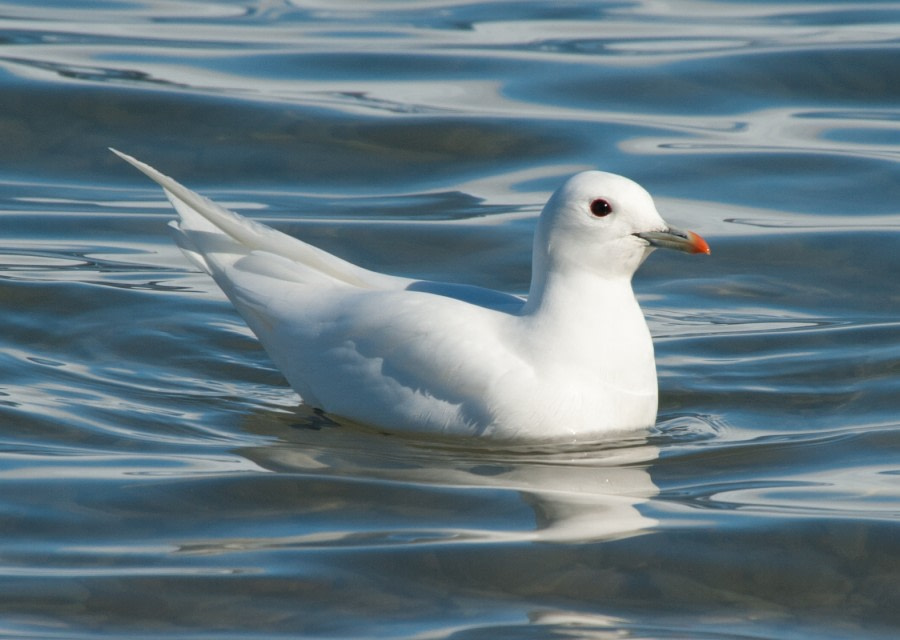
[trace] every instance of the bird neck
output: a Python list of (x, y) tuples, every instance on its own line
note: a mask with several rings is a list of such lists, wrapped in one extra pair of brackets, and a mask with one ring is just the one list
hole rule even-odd
[(522, 316), (531, 316), (547, 324), (558, 325), (577, 324), (589, 330), (598, 329), (603, 325), (634, 322), (637, 315), (642, 323), (643, 317), (632, 290), (630, 278), (619, 274), (604, 276), (585, 270), (568, 270), (564, 273), (551, 269), (533, 277), (528, 298), (522, 310)]
[(630, 278), (624, 275), (601, 277), (594, 273), (555, 273), (551, 271), (537, 283), (522, 311), (522, 349), (543, 373), (542, 378), (548, 389), (555, 389), (562, 395), (576, 393), (578, 388), (572, 386), (573, 378), (592, 389), (588, 396), (599, 402), (622, 407), (633, 401), (640, 411), (656, 412), (656, 377), (653, 344), (645, 318), (631, 288)]

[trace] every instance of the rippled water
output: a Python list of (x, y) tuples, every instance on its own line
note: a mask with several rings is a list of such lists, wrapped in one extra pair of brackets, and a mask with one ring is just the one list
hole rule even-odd
[[(381, 637), (386, 638), (889, 638), (900, 630), (900, 245), (900, 101), (900, 5), (896, 2), (352, 2), (23, 2), (0, 2), (0, 487), (0, 636), (39, 638)], [(182, 259), (165, 232), (171, 213), (157, 189), (106, 151), (111, 145), (137, 156), (221, 202), (375, 269), (526, 291), (533, 220), (550, 190), (576, 169), (599, 168), (628, 175), (648, 187), (666, 219), (706, 235), (714, 250), (710, 259), (654, 254), (634, 281), (657, 341), (662, 403), (657, 427), (632, 437), (563, 448), (495, 447), (402, 438), (334, 422), (302, 406), (214, 285)]]

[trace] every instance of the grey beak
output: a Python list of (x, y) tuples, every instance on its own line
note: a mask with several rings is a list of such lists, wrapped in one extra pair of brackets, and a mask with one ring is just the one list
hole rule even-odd
[(669, 227), (667, 230), (636, 233), (634, 235), (648, 242), (651, 246), (655, 247), (671, 249), (692, 253), (710, 254), (710, 248), (706, 241), (699, 235), (689, 231), (684, 231)]

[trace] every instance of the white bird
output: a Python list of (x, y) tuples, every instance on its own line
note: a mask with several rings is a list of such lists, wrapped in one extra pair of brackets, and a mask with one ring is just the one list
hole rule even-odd
[(658, 393), (652, 338), (631, 286), (632, 275), (656, 246), (708, 255), (709, 247), (699, 235), (670, 228), (659, 215), (649, 194), (635, 182), (613, 174), (590, 170), (571, 177), (553, 194), (541, 213), (534, 238), (531, 286), (527, 299), (487, 289), (397, 277), (364, 269), (290, 236), (227, 210), (134, 158), (112, 150), (162, 187), (181, 219), (172, 223), (179, 246), (193, 262), (214, 278), (303, 401), (328, 413), (391, 431), (486, 437), (513, 440), (579, 440), (610, 432), (652, 426), (657, 415)]

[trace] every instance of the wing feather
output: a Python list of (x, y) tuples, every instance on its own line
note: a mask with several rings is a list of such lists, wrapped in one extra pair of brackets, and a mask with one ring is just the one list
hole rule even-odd
[(218, 232), (224, 234), (241, 247), (232, 247), (234, 254), (262, 251), (285, 258), (314, 271), (349, 285), (365, 288), (406, 288), (413, 280), (378, 273), (358, 266), (293, 237), (239, 215), (194, 192), (148, 165), (124, 153), (111, 149), (113, 153), (132, 165), (161, 186), (181, 219), (174, 229), (188, 236), (184, 243), (192, 260), (209, 272), (211, 267), (206, 260), (197, 261), (196, 256), (211, 253), (201, 240), (209, 237), (197, 233), (214, 234)]

